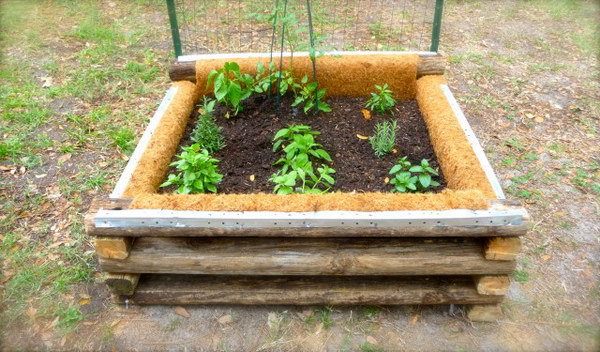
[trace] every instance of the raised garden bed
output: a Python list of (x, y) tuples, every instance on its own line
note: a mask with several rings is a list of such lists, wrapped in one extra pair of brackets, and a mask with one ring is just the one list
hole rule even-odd
[[(170, 89), (148, 127), (109, 200), (99, 200), (87, 216), (87, 232), (94, 236), (102, 270), (109, 272), (107, 282), (119, 300), (134, 303), (187, 303), (390, 304), (475, 303), (470, 317), (479, 321), (497, 318), (499, 302), (508, 289), (508, 274), (513, 270), (520, 245), (518, 236), (526, 234), (529, 218), (521, 205), (506, 201), (488, 161), (440, 73), (440, 59), (429, 54), (345, 54), (340, 57), (319, 58), (318, 85), (328, 90), (326, 100), (334, 109), (333, 115), (310, 116), (294, 113), (287, 102), (277, 116), (256, 97), (239, 116), (228, 120), (217, 117), (228, 147), (216, 154), (224, 177), (217, 194), (168, 194), (158, 188), (170, 170), (169, 164), (187, 141), (200, 97), (211, 92), (205, 85), (209, 72), (227, 61), (238, 61), (242, 71), (251, 73), (261, 55), (203, 57), (193, 64), (177, 64), (170, 74), (198, 84), (180, 80)], [(268, 180), (277, 156), (271, 151), (274, 132), (290, 123), (305, 124), (322, 133), (317, 139), (332, 155), (332, 165), (337, 170), (335, 187), (325, 194), (272, 194), (273, 186)], [(393, 117), (400, 119), (396, 154), (375, 158), (368, 142), (355, 135), (372, 135), (373, 124), (385, 118), (376, 114), (368, 121), (361, 116), (361, 108), (374, 84), (388, 83), (399, 103)], [(440, 186), (425, 193), (390, 193), (385, 178), (397, 158), (405, 155), (414, 161), (427, 158), (440, 172)], [(310, 60), (299, 54), (294, 60), (294, 77), (310, 73)], [(378, 283), (370, 288), (360, 282), (370, 275)], [(304, 285), (309, 289), (302, 295), (293, 292)], [(164, 276), (184, 273), (191, 276)], [(340, 279), (327, 280), (332, 275)]]

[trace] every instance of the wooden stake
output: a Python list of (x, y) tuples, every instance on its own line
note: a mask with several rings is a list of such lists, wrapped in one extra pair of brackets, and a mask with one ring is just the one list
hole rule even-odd
[(499, 304), (482, 304), (480, 305), (472, 305), (468, 307), (467, 316), (471, 321), (480, 322), (494, 322), (500, 319), (503, 315), (502, 311)]
[(99, 257), (103, 259), (126, 259), (129, 255), (130, 250), (133, 243), (133, 238), (129, 237), (95, 237), (95, 246), (96, 252)]
[(134, 294), (138, 283), (140, 275), (138, 274), (116, 273), (105, 273), (105, 282), (109, 289), (113, 294), (120, 295), (130, 296)]
[(486, 260), (491, 260), (510, 261), (515, 260), (517, 255), (521, 248), (521, 240), (517, 237), (493, 237), (488, 239), (484, 251)]
[(510, 281), (507, 275), (492, 275), (490, 276), (475, 276), (474, 280), (478, 293), (482, 295), (507, 295), (510, 284)]

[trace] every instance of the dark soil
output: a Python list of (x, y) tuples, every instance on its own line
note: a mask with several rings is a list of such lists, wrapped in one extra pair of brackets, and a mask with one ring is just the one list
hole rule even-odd
[[(323, 113), (318, 116), (304, 114), (302, 110), (291, 107), (292, 97), (283, 97), (280, 113), (275, 114), (274, 101), (262, 96), (248, 98), (243, 109), (237, 116), (226, 120), (224, 107), (218, 107), (215, 114), (218, 124), (223, 127), (223, 133), (227, 146), (213, 156), (220, 160), (219, 172), (225, 176), (218, 188), (220, 193), (242, 193), (273, 192), (273, 183), (268, 181), (272, 174), (278, 171), (278, 167), (271, 165), (282, 156), (272, 151), (273, 137), (277, 131), (291, 124), (301, 124), (310, 126), (312, 130), (322, 132), (315, 138), (331, 156), (334, 162), (329, 165), (336, 170), (335, 178), (336, 182), (332, 191), (357, 192), (389, 191), (393, 187), (385, 182), (388, 173), (399, 157), (406, 156), (414, 164), (418, 164), (423, 159), (429, 159), (431, 165), (439, 171), (439, 165), (429, 140), (429, 135), (416, 101), (398, 102), (392, 114), (379, 115), (374, 112), (370, 120), (365, 120), (362, 111), (365, 104), (365, 98), (328, 98), (327, 101), (332, 108), (332, 113)], [(358, 139), (357, 134), (364, 136), (373, 136), (375, 124), (386, 119), (398, 119), (398, 128), (396, 135), (396, 153), (377, 158), (368, 139)], [(190, 136), (198, 117), (198, 112), (194, 111), (191, 117), (181, 144), (186, 147), (191, 144)], [(440, 176), (435, 179), (442, 185), (431, 190), (436, 193), (445, 187), (445, 181), (440, 169)], [(169, 187), (162, 192), (174, 191)], [(176, 172), (173, 167), (169, 172)], [(250, 181), (253, 174), (255, 181)]]

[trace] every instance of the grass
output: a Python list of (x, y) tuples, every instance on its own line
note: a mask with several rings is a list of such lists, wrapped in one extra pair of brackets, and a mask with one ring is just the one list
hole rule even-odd
[[(67, 165), (57, 159), (64, 154), (106, 155), (111, 164), (122, 166), (122, 160), (113, 156), (118, 153), (131, 154), (135, 141), (135, 127), (145, 122), (156, 105), (138, 102), (141, 97), (158, 93), (168, 53), (158, 55), (154, 50), (139, 47), (144, 35), (153, 30), (152, 24), (138, 21), (134, 26), (107, 13), (94, 1), (43, 3), (28, 1), (10, 1), (2, 4), (0, 13), (3, 29), (0, 33), (3, 48), (18, 48), (23, 63), (17, 64), (10, 60), (2, 60), (0, 67), (0, 164), (24, 167), (33, 174), (47, 174), (50, 167), (59, 167), (59, 176), (54, 180), (57, 190), (69, 206), (67, 211), (54, 213), (51, 218), (37, 215), (49, 212), (47, 204), (65, 204), (50, 199), (29, 181), (13, 186), (22, 189), (18, 192), (10, 192), (11, 184), (0, 183), (2, 189), (0, 214), (10, 214), (0, 217), (0, 259), (3, 263), (4, 294), (0, 311), (0, 328), (40, 326), (61, 335), (76, 331), (79, 322), (86, 318), (73, 294), (81, 289), (81, 284), (92, 280), (95, 268), (93, 252), (84, 231), (82, 222), (86, 204), (82, 203), (81, 192), (103, 192), (114, 180), (118, 169), (97, 166), (98, 160), (90, 159), (78, 169), (61, 169)], [(65, 53), (49, 51), (48, 38), (58, 38), (71, 44)], [(52, 105), (59, 98), (70, 103), (67, 115), (57, 114)], [(155, 6), (154, 1), (138, 1), (126, 3), (130, 9), (140, 6)], [(44, 88), (41, 76), (52, 78), (52, 84)], [(48, 21), (40, 21), (33, 14), (47, 14)], [(58, 230), (57, 226), (62, 223), (69, 224)], [(41, 56), (47, 57), (44, 62), (38, 62)]]

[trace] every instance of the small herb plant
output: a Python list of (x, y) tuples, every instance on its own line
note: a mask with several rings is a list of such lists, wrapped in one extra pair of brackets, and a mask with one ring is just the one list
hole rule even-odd
[(435, 169), (431, 168), (427, 159), (423, 159), (420, 165), (413, 166), (410, 161), (407, 160), (407, 157), (403, 157), (398, 160), (397, 164), (393, 166), (389, 173), (395, 177), (390, 182), (394, 187), (393, 192), (405, 193), (410, 192), (426, 191), (430, 187), (435, 187), (440, 185), (437, 181), (432, 180), (432, 176), (438, 176), (438, 173)]
[(198, 143), (201, 149), (205, 149), (211, 154), (217, 152), (225, 147), (224, 139), (221, 133), (223, 128), (216, 124), (213, 114), (216, 101), (211, 99), (204, 98), (204, 102), (201, 108), (199, 109), (200, 115), (196, 126), (192, 132), (191, 139), (194, 143)]
[[(310, 109), (316, 108), (317, 112), (321, 111), (324, 112), (331, 112), (331, 107), (327, 103), (322, 100), (326, 93), (326, 89), (318, 89), (318, 85), (317, 80), (307, 84), (309, 78), (305, 75), (301, 81), (301, 89), (296, 96), (295, 100), (292, 104), (294, 107), (304, 103), (303, 111), (307, 114)], [(318, 99), (318, 105), (316, 105), (316, 99)]]
[(256, 79), (250, 75), (241, 73), (239, 65), (235, 62), (225, 62), (224, 67), (220, 69), (210, 71), (208, 78), (207, 87), (214, 83), (214, 95), (218, 102), (224, 104), (228, 110), (226, 117), (229, 118), (231, 111), (235, 117), (242, 109), (241, 102), (251, 96), (253, 92)]
[(378, 92), (371, 92), (371, 98), (367, 101), (366, 106), (369, 110), (378, 112), (382, 114), (386, 112), (391, 111), (397, 101), (393, 97), (393, 92), (389, 89), (387, 84), (382, 85), (384, 86), (374, 85)]
[(375, 134), (370, 137), (370, 142), (373, 149), (377, 157), (381, 157), (392, 152), (395, 144), (396, 133), (397, 125), (397, 121), (395, 120), (393, 121), (384, 121), (376, 124), (375, 129)]
[(331, 162), (331, 158), (327, 152), (315, 141), (314, 136), (321, 133), (312, 131), (309, 126), (302, 126), (292, 125), (277, 132), (274, 138), (274, 144), (273, 151), (283, 151), (285, 155), (273, 164), (282, 166), (277, 173), (273, 174), (270, 180), (275, 183), (274, 192), (278, 194), (303, 193), (324, 193), (328, 192), (335, 182), (334, 178), (330, 175), (335, 174), (335, 170), (323, 163), (315, 172), (311, 159), (321, 160)]
[(175, 192), (184, 194), (197, 193), (217, 192), (217, 185), (221, 182), (223, 175), (219, 174), (217, 164), (219, 160), (212, 158), (206, 149), (199, 151), (200, 145), (197, 143), (189, 147), (183, 147), (183, 152), (177, 156), (178, 160), (169, 165), (176, 166), (179, 173), (175, 175), (171, 173), (168, 177), (167, 181), (160, 185), (166, 187), (171, 185), (175, 185), (179, 186)]

